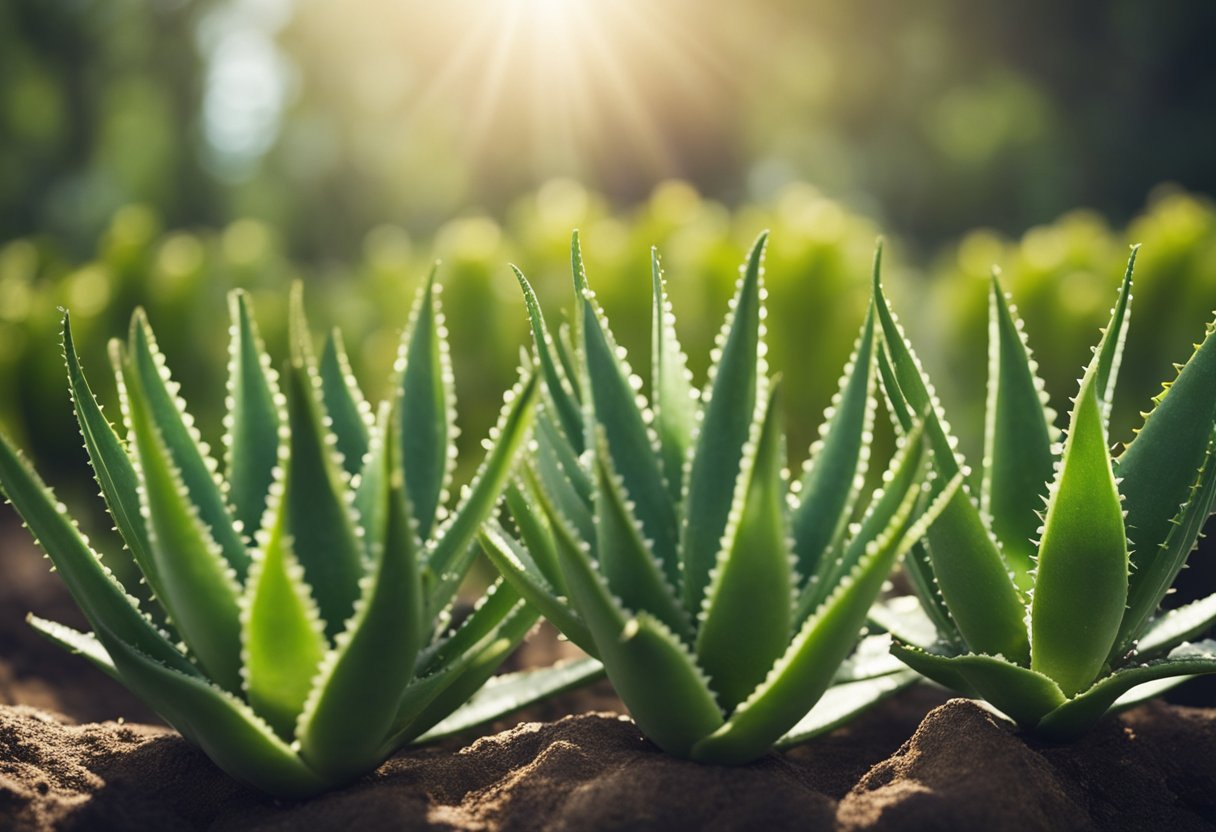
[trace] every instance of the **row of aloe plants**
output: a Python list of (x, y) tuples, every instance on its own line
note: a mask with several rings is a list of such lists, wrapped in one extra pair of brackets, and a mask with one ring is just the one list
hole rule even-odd
[[(89, 634), (31, 616), (32, 626), (126, 684), (230, 774), (277, 796), (302, 797), (354, 780), (404, 744), (460, 731), (606, 673), (643, 733), (670, 754), (713, 763), (741, 764), (828, 729), (923, 676), (989, 703), (1028, 730), (1056, 740), (1076, 736), (1105, 714), (1196, 674), (1216, 672), (1216, 641), (1190, 642), (1216, 623), (1216, 595), (1165, 614), (1159, 608), (1216, 501), (1216, 338), (1211, 327), (1123, 453), (1112, 458), (1107, 424), (1130, 316), (1133, 253), (1109, 323), (1080, 381), (1063, 443), (1015, 310), (992, 279), (985, 455), (975, 478), (959, 453), (936, 395), (883, 295), (878, 255), (870, 305), (801, 476), (788, 473), (779, 381), (768, 377), (762, 235), (742, 268), (703, 390), (691, 381), (657, 254), (653, 254), (650, 382), (635, 376), (588, 282), (576, 233), (571, 251), (576, 314), (554, 330), (525, 276), (517, 272), (534, 338), (471, 482), (452, 495), (456, 428), (452, 374), (434, 274), (420, 291), (401, 342), (388, 398), (373, 409), (354, 379), (340, 338), (331, 334), (318, 357), (298, 291), (292, 299), (288, 359), (276, 370), (243, 293), (232, 295), (224, 449), (220, 459), (203, 443), (144, 316), (136, 313), (128, 339), (110, 345), (122, 419), (111, 423), (91, 391), (64, 314), (63, 348), (76, 415), (97, 482), (131, 567), (112, 573), (11, 442), (0, 436), (0, 486), (52, 559), (94, 630)], [(490, 678), (542, 615), (590, 657), (570, 664)], [(456, 615), (455, 595), (480, 550), (502, 574), (467, 615)], [(868, 476), (880, 398), (900, 443), (879, 476)], [(902, 560), (912, 597), (883, 597), (890, 577)]]

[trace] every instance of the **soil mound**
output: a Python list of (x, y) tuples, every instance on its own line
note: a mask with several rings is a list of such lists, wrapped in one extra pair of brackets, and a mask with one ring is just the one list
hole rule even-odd
[(75, 725), (31, 707), (0, 707), (0, 827), (18, 830), (160, 829), (322, 830), (379, 829), (529, 830), (662, 829), (986, 829), (1213, 829), (1216, 812), (1216, 711), (1153, 704), (1107, 722), (1082, 742), (1067, 747), (1026, 743), (1010, 726), (973, 703), (953, 699), (917, 721), (938, 695), (924, 689), (903, 694), (851, 726), (794, 750), (739, 768), (703, 766), (668, 758), (643, 739), (632, 722), (615, 714), (582, 714), (547, 723), (527, 723), (470, 741), (406, 750), (349, 788), (296, 804), (273, 801), (227, 778), (176, 734), (164, 728), (116, 723)]

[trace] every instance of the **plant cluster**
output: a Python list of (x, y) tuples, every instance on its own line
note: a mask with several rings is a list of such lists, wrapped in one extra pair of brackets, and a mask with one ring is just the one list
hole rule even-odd
[[(70, 392), (96, 482), (126, 548), (111, 571), (7, 437), (0, 436), (0, 487), (54, 561), (94, 632), (31, 617), (34, 628), (126, 684), (230, 774), (275, 795), (300, 798), (351, 781), (406, 743), (454, 733), (606, 672), (642, 732), (666, 752), (704, 762), (738, 765), (832, 727), (923, 675), (966, 695), (985, 699), (1026, 729), (1055, 740), (1075, 737), (1107, 712), (1196, 674), (1216, 672), (1216, 641), (1189, 642), (1216, 624), (1216, 595), (1165, 614), (1159, 608), (1216, 504), (1216, 326), (1212, 326), (1121, 454), (1112, 457), (1108, 426), (1131, 313), (1132, 256), (1108, 325), (1081, 379), (1062, 443), (1020, 321), (994, 276), (989, 288), (990, 368), (983, 464), (973, 482), (926, 374), (889, 307), (880, 282), (881, 247), (875, 257), (870, 305), (800, 477), (789, 475), (779, 382), (768, 377), (763, 235), (755, 242), (738, 278), (701, 390), (693, 383), (657, 253), (650, 252), (650, 379), (635, 375), (587, 278), (577, 232), (570, 247), (576, 314), (550, 329), (531, 283), (516, 269), (533, 338), (470, 483), (451, 499), (456, 456), (453, 375), (433, 271), (412, 308), (386, 397), (373, 415), (336, 331), (317, 357), (298, 288), (289, 305), (290, 358), (275, 372), (244, 292), (232, 293), (223, 458), (217, 461), (202, 441), (142, 311), (110, 350), (121, 408), (121, 430), (107, 420), (83, 372), (67, 313), (61, 330)], [(542, 615), (591, 658), (551, 668), (490, 678)], [(880, 477), (868, 476), (880, 388), (900, 442)], [(502, 574), (465, 615), (454, 600), (480, 549)], [(901, 559), (917, 599), (879, 600)], [(888, 633), (865, 636), (867, 618)]]

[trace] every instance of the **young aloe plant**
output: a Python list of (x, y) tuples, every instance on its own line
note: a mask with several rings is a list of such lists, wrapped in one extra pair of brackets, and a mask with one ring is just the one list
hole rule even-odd
[[(64, 314), (63, 345), (72, 399), (95, 475), (116, 526), (158, 606), (158, 627), (133, 596), (138, 588), (120, 585), (18, 451), (0, 435), (0, 486), (51, 558), (92, 626), (91, 635), (31, 616), (32, 626), (125, 684), (231, 775), (274, 795), (299, 798), (350, 781), (443, 720), (476, 692), (538, 619), (509, 585), (496, 584), (458, 628), (450, 628), (448, 608), (477, 548), (474, 534), (495, 506), (530, 427), (536, 381), (522, 381), (509, 391), (483, 463), (451, 514), (445, 509), (454, 459), (453, 399), (443, 326), (433, 276), (420, 294), (397, 361), (395, 391), (374, 420), (348, 370), (340, 340), (331, 340), (317, 362), (297, 292), (292, 303), (292, 357), (280, 375), (272, 371), (244, 294), (231, 295), (232, 338), (223, 477), (195, 429), (142, 312), (134, 316), (128, 343), (112, 344), (125, 421), (125, 441), (105, 418), (85, 379)], [(483, 720), (575, 681), (585, 667), (503, 684), (477, 701), (476, 717)], [(471, 721), (458, 714), (447, 723), (463, 728)]]
[[(678, 342), (657, 255), (653, 259), (653, 366), (648, 403), (586, 280), (576, 234), (572, 254), (577, 309), (572, 337), (551, 338), (532, 288), (519, 273), (535, 336), (535, 359), (545, 383), (533, 463), (507, 497), (519, 539), (490, 523), (482, 530), (482, 547), (509, 582), (573, 641), (599, 660), (642, 731), (666, 752), (706, 762), (736, 764), (756, 759), (779, 742), (791, 742), (832, 726), (912, 680), (896, 663), (858, 659), (842, 668), (891, 569), (959, 484), (959, 477), (931, 496), (923, 476), (928, 454), (914, 435), (904, 443), (863, 513), (857, 511), (869, 455), (876, 381), (874, 315), (869, 313), (800, 483), (790, 490), (777, 394), (766, 378), (762, 270), (764, 235), (753, 247), (719, 338), (707, 390), (697, 396)], [(819, 715), (810, 710), (834, 682), (840, 683)]]
[[(931, 627), (912, 628), (897, 614), (877, 615), (895, 634), (920, 645), (897, 639), (892, 651), (908, 665), (947, 687), (984, 699), (1029, 730), (1050, 739), (1067, 740), (1085, 731), (1113, 706), (1130, 704), (1194, 674), (1216, 672), (1216, 642), (1186, 643), (1216, 623), (1216, 595), (1167, 613), (1158, 608), (1193, 547), (1216, 498), (1216, 339), (1212, 327), (1176, 379), (1157, 399), (1143, 426), (1119, 457), (1112, 458), (1107, 434), (1109, 413), (1131, 309), (1133, 250), (1112, 317), (1079, 384), (1062, 446), (1020, 322), (994, 276), (991, 284), (990, 367), (985, 448), (978, 506), (965, 490), (955, 494), (906, 564)], [(876, 273), (875, 290), (883, 339), (879, 366), (898, 428), (910, 429), (913, 414), (927, 413), (924, 428), (939, 478), (965, 470), (931, 387), (883, 296)]]

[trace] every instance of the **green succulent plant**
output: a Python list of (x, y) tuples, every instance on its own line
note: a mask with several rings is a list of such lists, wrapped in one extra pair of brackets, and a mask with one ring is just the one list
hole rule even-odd
[(450, 513), (446, 507), (454, 456), (454, 403), (434, 274), (419, 295), (402, 343), (393, 393), (373, 417), (346, 365), (341, 340), (331, 339), (317, 361), (298, 292), (292, 305), (292, 356), (280, 375), (272, 370), (244, 294), (231, 294), (232, 329), (223, 473), (199, 437), (142, 312), (135, 313), (127, 343), (112, 341), (126, 439), (105, 419), (80, 366), (67, 313), (63, 320), (63, 347), (76, 414), (97, 482), (130, 557), (146, 585), (119, 583), (12, 443), (0, 435), (0, 486), (52, 560), (94, 630), (89, 634), (31, 616), (33, 627), (125, 684), (231, 775), (279, 797), (303, 797), (349, 781), (442, 722), (454, 731), (586, 677), (587, 665), (507, 679), (484, 690), (464, 713), (459, 711), (533, 626), (537, 616), (511, 587), (498, 582), (457, 627), (449, 614), (458, 585), (475, 557), (477, 528), (492, 511), (530, 429), (537, 381), (523, 379), (508, 393), (481, 467)]
[[(1216, 499), (1216, 342), (1213, 325), (1174, 381), (1156, 399), (1141, 428), (1118, 456), (1112, 456), (1108, 420), (1131, 311), (1133, 250), (1111, 318), (1080, 381), (1062, 444), (1020, 321), (994, 275), (990, 287), (990, 364), (984, 456), (977, 503), (966, 489), (955, 493), (906, 564), (929, 625), (917, 627), (888, 608), (875, 615), (898, 636), (892, 651), (909, 666), (949, 688), (987, 701), (1025, 728), (1049, 739), (1068, 740), (1089, 729), (1110, 707), (1126, 705), (1192, 675), (1216, 672), (1216, 641), (1188, 642), (1216, 623), (1216, 595), (1165, 613), (1159, 607), (1193, 547)], [(908, 431), (921, 412), (938, 477), (950, 477), (966, 470), (928, 380), (886, 301), (875, 275), (875, 291), (882, 334), (881, 374), (897, 427)]]
[[(868, 314), (801, 481), (789, 488), (778, 389), (766, 377), (762, 235), (751, 251), (720, 334), (706, 390), (698, 395), (686, 368), (657, 255), (652, 258), (653, 309), (651, 395), (647, 401), (588, 284), (576, 235), (571, 249), (577, 308), (573, 326), (552, 337), (528, 280), (518, 274), (532, 323), (538, 371), (545, 381), (532, 464), (506, 496), (516, 533), (488, 523), (481, 536), (483, 549), (510, 582), (576, 644), (598, 659), (643, 733), (668, 753), (710, 763), (739, 764), (836, 724), (915, 678), (865, 650), (841, 667), (856, 647), (870, 607), (899, 558), (958, 486), (960, 478), (929, 485), (924, 478), (928, 452), (913, 432), (891, 461), (881, 489), (862, 499), (876, 398), (874, 310)], [(836, 683), (822, 709), (811, 708)]]

